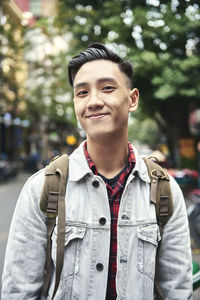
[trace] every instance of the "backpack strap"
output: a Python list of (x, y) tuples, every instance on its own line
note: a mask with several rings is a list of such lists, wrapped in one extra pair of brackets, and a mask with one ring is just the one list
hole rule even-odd
[(55, 295), (58, 288), (63, 265), (64, 255), (65, 229), (65, 197), (67, 180), (68, 172), (68, 156), (65, 154), (59, 157), (55, 157), (45, 169), (45, 180), (43, 189), (42, 194), (40, 200), (40, 206), (41, 210), (45, 213), (47, 218), (46, 222), (47, 226), (47, 246), (46, 253), (45, 274), (44, 281), (42, 289), (42, 295), (46, 297), (48, 292), (51, 276), (51, 238), (56, 222), (56, 218), (58, 214), (57, 226), (58, 230), (57, 235), (56, 264), (56, 274), (55, 285), (53, 294), (52, 299), (53, 299)]
[[(151, 158), (143, 158), (146, 164), (150, 180), (151, 189), (150, 190), (150, 200), (155, 206), (156, 212), (157, 222), (159, 226), (161, 237), (163, 233), (163, 229), (165, 225), (168, 221), (172, 214), (173, 210), (173, 202), (171, 190), (170, 185), (170, 180), (166, 170), (153, 161)], [(159, 251), (160, 243), (159, 243), (157, 252), (156, 257), (156, 267), (154, 285), (154, 291), (156, 296), (156, 300), (164, 300), (164, 298), (158, 284), (158, 263)]]
[(144, 158), (147, 167), (151, 185), (150, 196), (150, 201), (155, 204), (156, 210), (157, 221), (160, 229), (161, 237), (162, 235), (164, 226), (172, 215), (173, 207), (173, 203), (170, 185), (170, 180), (166, 170), (153, 161), (152, 159), (148, 158)]

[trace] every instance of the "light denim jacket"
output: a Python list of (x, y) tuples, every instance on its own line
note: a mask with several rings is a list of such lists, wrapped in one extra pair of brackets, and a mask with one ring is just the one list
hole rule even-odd
[[(110, 242), (110, 212), (107, 192), (105, 184), (100, 176), (95, 176), (89, 168), (81, 145), (70, 157), (69, 164), (69, 174), (66, 197), (66, 232), (64, 264), (59, 287), (54, 300), (101, 300), (105, 299), (107, 283)], [(134, 147), (136, 158), (136, 164), (132, 172), (129, 176), (122, 197), (119, 211), (117, 232), (118, 238), (116, 287), (118, 300), (152, 300), (153, 296), (156, 250), (161, 235), (156, 221), (155, 206), (150, 203), (149, 186), (149, 179), (145, 163), (138, 155), (137, 151)], [(19, 197), (11, 225), (7, 247), (2, 282), (2, 300), (21, 300), (42, 299), (40, 293), (43, 282), (46, 251), (46, 227), (44, 214), (40, 211), (39, 202), (44, 180), (44, 170), (41, 170), (31, 177), (26, 183)], [(166, 300), (181, 299), (179, 300), (192, 299), (192, 275), (190, 242), (185, 204), (180, 190), (174, 179), (170, 178), (174, 204), (173, 215), (164, 228), (159, 257), (159, 275), (160, 287)], [(57, 234), (56, 226), (52, 236), (52, 254), (53, 266), (55, 266), (55, 253)], [(48, 299), (51, 299), (54, 286), (55, 272), (54, 268)], [(102, 217), (106, 219), (106, 223), (102, 226), (100, 221)], [(99, 181), (99, 186), (93, 184), (94, 180)], [(98, 267), (100, 263), (102, 268)]]

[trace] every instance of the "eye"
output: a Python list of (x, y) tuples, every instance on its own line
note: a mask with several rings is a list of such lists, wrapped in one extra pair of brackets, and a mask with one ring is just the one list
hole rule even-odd
[(80, 97), (87, 95), (89, 93), (85, 90), (82, 90), (78, 92), (77, 93), (76, 95)]
[(101, 90), (106, 91), (110, 92), (115, 90), (116, 88), (113, 86), (108, 85), (104, 87), (102, 87), (104, 88)]

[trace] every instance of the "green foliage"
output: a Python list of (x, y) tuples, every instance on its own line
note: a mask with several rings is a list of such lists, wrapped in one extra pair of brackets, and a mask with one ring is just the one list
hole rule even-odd
[[(148, 93), (148, 99), (150, 94), (158, 100), (171, 100), (172, 95), (180, 90), (185, 84), (193, 82), (193, 76), (196, 71), (199, 75), (198, 67), (200, 63), (196, 59), (199, 52), (199, 43), (198, 36), (200, 28), (199, 21), (199, 5), (198, 1), (183, 1), (177, 2), (167, 1), (160, 3), (156, 1), (114, 1), (109, 0), (99, 1), (84, 1), (84, 5), (81, 1), (67, 1), (61, 0), (59, 3), (59, 12), (56, 24), (60, 26), (64, 30), (70, 30), (73, 35), (70, 51), (73, 54), (86, 47), (93, 41), (99, 41), (119, 46), (117, 47), (119, 52), (120, 45), (126, 47), (126, 52), (135, 65), (135, 85), (139, 87), (143, 95)], [(186, 52), (186, 46), (189, 42), (194, 44), (194, 48), (188, 56)], [(197, 98), (199, 94), (189, 93), (189, 97)], [(172, 85), (172, 92), (168, 91)], [(154, 113), (158, 110), (156, 105)], [(195, 60), (195, 65), (191, 62)]]
[(138, 118), (134, 118), (130, 123), (128, 130), (128, 132), (129, 140), (134, 143), (134, 141), (138, 141), (142, 144), (146, 144), (152, 146), (152, 148), (153, 148), (161, 142), (162, 135), (156, 123), (156, 122), (149, 118), (144, 118), (146, 119), (141, 120)]
[(0, 113), (3, 114), (8, 110), (14, 117), (22, 115), (21, 109), (21, 105), (24, 101), (24, 89), (22, 85), (24, 69), (23, 56), (24, 42), (22, 38), (23, 34), (23, 28), (17, 25), (8, 17), (1, 15), (0, 34), (1, 45), (0, 50), (0, 100)]

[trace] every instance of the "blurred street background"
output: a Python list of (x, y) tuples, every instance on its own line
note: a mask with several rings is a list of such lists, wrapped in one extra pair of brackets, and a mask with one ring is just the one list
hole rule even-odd
[[(45, 166), (54, 156), (64, 153), (70, 154), (86, 136), (78, 124), (73, 109), (73, 94), (67, 78), (67, 65), (70, 58), (93, 42), (102, 42), (122, 56), (132, 61), (134, 68), (134, 86), (140, 90), (140, 106), (138, 111), (130, 116), (129, 125), (129, 139), (139, 150), (142, 156), (154, 155), (158, 160), (178, 182), (185, 196), (190, 226), (193, 260), (200, 264), (200, 79), (200, 0), (142, 0), (138, 1), (122, 0), (101, 0), (97, 1), (63, 0), (1, 0), (0, 5), (0, 206), (0, 276), (2, 271), (6, 242), (11, 219), (18, 195), (26, 179), (37, 170)], [(199, 288), (195, 293), (195, 300), (200, 299)]]

